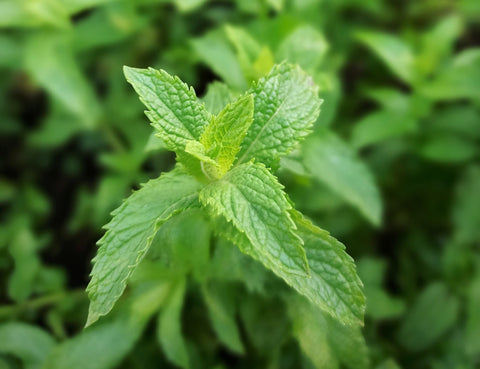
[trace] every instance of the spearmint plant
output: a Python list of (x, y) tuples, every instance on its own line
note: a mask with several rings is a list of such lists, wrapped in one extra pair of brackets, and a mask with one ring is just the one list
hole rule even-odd
[(87, 291), (91, 300), (87, 325), (94, 323), (99, 317), (108, 313), (122, 294), (132, 273), (146, 255), (156, 233), (167, 220), (188, 209), (197, 208), (205, 210), (218, 235), (232, 242), (244, 253), (259, 261), (297, 291), (334, 318), (349, 324), (362, 323), (365, 303), (361, 282), (356, 273), (354, 262), (345, 251), (345, 247), (328, 233), (314, 225), (296, 210), (271, 170), (277, 167), (280, 157), (289, 153), (309, 132), (319, 114), (322, 101), (318, 96), (318, 88), (310, 77), (297, 66), (284, 63), (273, 67), (267, 76), (261, 79), (247, 92), (229, 103), (216, 116), (205, 109), (205, 105), (198, 100), (193, 89), (163, 70), (126, 68), (123, 72), (148, 110), (146, 114), (168, 150), (176, 152), (177, 164), (173, 170), (147, 182), (141, 189), (135, 192), (116, 210), (99, 245)]

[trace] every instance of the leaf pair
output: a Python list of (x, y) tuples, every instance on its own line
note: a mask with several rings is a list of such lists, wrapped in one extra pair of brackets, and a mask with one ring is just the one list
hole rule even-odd
[(217, 224), (217, 233), (235, 242), (243, 252), (258, 260), (302, 294), (329, 313), (345, 322), (353, 323), (363, 320), (364, 299), (354, 265), (341, 244), (325, 232), (308, 223), (293, 208), (277, 179), (268, 168), (276, 164), (281, 156), (287, 154), (309, 131), (318, 115), (321, 102), (317, 95), (318, 90), (309, 76), (296, 66), (282, 64), (275, 67), (246, 94), (229, 104), (214, 116), (198, 101), (193, 90), (179, 80), (162, 71), (125, 68), (126, 79), (131, 83), (148, 109), (147, 114), (168, 149), (176, 152), (179, 166), (171, 172), (151, 181), (125, 201), (114, 213), (114, 218), (107, 226), (107, 232), (101, 240), (88, 290), (91, 302), (87, 326), (108, 312), (124, 290), (128, 277), (145, 255), (158, 229), (167, 219), (188, 208), (205, 207)]

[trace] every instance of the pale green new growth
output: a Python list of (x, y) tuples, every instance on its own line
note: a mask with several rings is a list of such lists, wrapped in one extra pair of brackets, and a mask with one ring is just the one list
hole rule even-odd
[(87, 288), (90, 300), (89, 315), (87, 321), (87, 326), (96, 321), (99, 317), (108, 313), (125, 288), (127, 280), (135, 268), (147, 252), (153, 238), (160, 225), (173, 214), (178, 211), (195, 205), (198, 201), (198, 192), (200, 184), (180, 170), (177, 169), (171, 172), (163, 174), (158, 178), (147, 182), (141, 189), (134, 193), (118, 208), (113, 213), (114, 217), (106, 227), (107, 231), (99, 242), (100, 248), (94, 260), (94, 266), (91, 274), (92, 278)]
[(223, 176), (230, 168), (233, 163), (253, 119), (253, 114), (254, 108), (252, 95), (246, 95), (227, 105), (213, 120), (206, 128), (200, 139), (200, 141), (207, 150), (207, 154), (219, 164), (217, 178)]
[(304, 276), (309, 272), (301, 240), (295, 233), (295, 226), (288, 212), (291, 208), (283, 191), (283, 187), (263, 164), (250, 162), (235, 167), (220, 180), (212, 183), (202, 189), (200, 193), (200, 201), (211, 209), (214, 214), (222, 216), (233, 223), (238, 230), (244, 233), (251, 243), (252, 250), (242, 250), (256, 257), (274, 270), (278, 269), (285, 272)]
[(238, 155), (238, 163), (245, 163), (254, 158), (269, 167), (277, 161), (279, 157), (289, 153), (301, 139), (307, 135), (319, 114), (322, 101), (318, 96), (318, 88), (310, 77), (298, 67), (283, 63), (274, 67), (270, 73), (256, 84), (251, 91), (254, 96), (254, 103), (255, 107), (254, 120), (242, 144), (242, 148)]

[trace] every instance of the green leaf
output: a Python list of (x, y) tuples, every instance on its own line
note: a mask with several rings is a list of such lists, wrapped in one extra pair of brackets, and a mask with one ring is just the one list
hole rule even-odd
[(319, 66), (325, 55), (328, 48), (328, 44), (324, 36), (311, 26), (302, 26), (297, 29), (286, 38), (279, 47), (276, 54), (276, 59), (280, 61), (284, 60), (289, 62), (298, 64), (305, 70), (312, 72)]
[(378, 188), (375, 184), (371, 174), (365, 164), (361, 162), (352, 149), (331, 132), (324, 130), (306, 141), (303, 146), (304, 163), (306, 168), (315, 178), (328, 186), (331, 190), (335, 192), (358, 209), (372, 224), (379, 225), (381, 221), (382, 204)]
[(434, 79), (425, 83), (420, 89), (421, 93), (432, 99), (439, 100), (459, 100), (465, 98), (480, 101), (480, 90), (478, 87), (480, 84), (480, 48), (471, 48), (463, 51), (455, 56), (451, 63), (444, 68)]
[(421, 36), (420, 40), (422, 45), (422, 49), (417, 59), (417, 66), (427, 75), (435, 71), (440, 66), (442, 61), (451, 54), (454, 44), (458, 37), (462, 34), (464, 26), (462, 23), (463, 19), (457, 14), (451, 14), (439, 20), (430, 30)]
[(26, 68), (33, 78), (54, 97), (59, 101), (71, 112), (77, 116), (84, 125), (88, 127), (94, 126), (98, 121), (100, 114), (100, 108), (94, 91), (78, 66), (76, 58), (73, 52), (73, 43), (65, 34), (44, 33), (32, 37), (27, 43), (25, 47), (25, 62)]
[(385, 33), (369, 31), (365, 31), (358, 33), (357, 38), (367, 46), (381, 58), (387, 66), (397, 77), (410, 84), (415, 80), (415, 58), (412, 50), (404, 41), (395, 36)]
[(158, 339), (161, 344), (167, 358), (173, 363), (183, 368), (190, 368), (190, 363), (186, 343), (182, 333), (181, 320), (181, 314), (185, 296), (186, 288), (186, 280), (182, 279), (175, 284), (172, 292), (161, 312), (159, 316), (157, 335)]
[(228, 39), (235, 49), (240, 66), (244, 75), (248, 81), (257, 79), (259, 77), (254, 73), (253, 64), (260, 54), (262, 47), (249, 33), (242, 28), (229, 25), (225, 25), (225, 33)]
[(200, 139), (200, 141), (204, 146), (207, 151), (208, 156), (214, 159), (218, 164), (218, 171), (216, 178), (223, 176), (230, 168), (234, 161), (247, 132), (253, 120), (253, 95), (246, 95), (227, 105), (212, 121), (206, 128)]
[(203, 297), (208, 309), (209, 317), (216, 333), (221, 342), (225, 344), (229, 349), (236, 353), (240, 354), (244, 354), (244, 348), (240, 337), (240, 333), (235, 318), (236, 309), (233, 292), (231, 286), (218, 283), (211, 283), (203, 285), (202, 289)]
[(211, 210), (213, 214), (223, 216), (248, 238), (250, 243), (244, 247), (240, 245), (242, 251), (261, 261), (265, 266), (281, 276), (287, 273), (302, 275), (306, 275), (308, 268), (301, 240), (295, 233), (295, 226), (288, 212), (291, 208), (282, 189), (283, 188), (263, 164), (246, 163), (235, 167), (219, 180), (210, 184), (202, 189), (200, 193), (200, 201)]
[(131, 83), (144, 105), (149, 109), (146, 113), (153, 125), (158, 131), (158, 135), (164, 142), (167, 148), (172, 151), (184, 151), (187, 141), (198, 140), (204, 129), (212, 118), (203, 105), (198, 102), (193, 88), (190, 88), (177, 77), (173, 77), (163, 70), (156, 70), (152, 68), (146, 69), (139, 69), (124, 66), (124, 73), (128, 82)]
[(46, 357), (53, 348), (55, 344), (54, 340), (49, 334), (37, 327), (18, 322), (11, 322), (0, 325), (0, 353), (13, 355), (21, 360), (25, 369), (40, 369)]
[(147, 182), (141, 189), (134, 193), (118, 208), (113, 213), (114, 217), (106, 227), (107, 231), (99, 242), (100, 247), (94, 261), (94, 266), (91, 274), (92, 278), (87, 288), (91, 302), (87, 322), (87, 326), (96, 321), (99, 317), (108, 313), (125, 288), (127, 280), (135, 268), (143, 258), (148, 250), (153, 238), (161, 224), (176, 212), (196, 205), (200, 186), (198, 182), (178, 169), (169, 173), (163, 174), (158, 178)]
[(352, 144), (356, 149), (383, 141), (391, 138), (405, 135), (409, 133), (414, 133), (417, 129), (417, 121), (407, 114), (389, 110), (379, 110), (364, 117), (354, 125), (352, 132)]
[(365, 297), (363, 293), (363, 285), (356, 271), (354, 261), (345, 251), (345, 246), (325, 231), (315, 226), (298, 212), (293, 210), (293, 218), (297, 226), (297, 234), (303, 239), (311, 276), (305, 277), (292, 275), (287, 282), (324, 311), (333, 317), (346, 324), (363, 324), (363, 316), (365, 308)]
[(227, 85), (218, 81), (214, 81), (208, 85), (206, 94), (202, 99), (204, 103), (207, 110), (213, 114), (218, 114), (226, 105), (234, 100), (234, 95)]
[(277, 162), (280, 156), (288, 154), (300, 140), (306, 136), (319, 114), (322, 101), (318, 96), (318, 88), (310, 77), (298, 67), (283, 63), (274, 67), (269, 75), (259, 80), (257, 84), (251, 90), (254, 96), (254, 103), (255, 109), (254, 120), (243, 142), (242, 147), (238, 155), (238, 163), (245, 163), (254, 158), (258, 162), (263, 162), (268, 168)]
[(19, 1), (13, 0), (4, 0), (0, 2), (0, 27), (28, 27), (51, 26), (65, 29), (69, 27), (70, 23), (65, 5), (62, 1), (56, 0)]
[(397, 337), (402, 346), (410, 351), (415, 352), (421, 351), (432, 345), (442, 337), (448, 330), (454, 326), (459, 312), (459, 302), (456, 297), (451, 295), (444, 284), (440, 283), (433, 283), (423, 290), (409, 310), (400, 327)]
[(421, 155), (426, 158), (434, 161), (452, 163), (464, 162), (473, 159), (478, 152), (478, 146), (476, 142), (469, 139), (451, 135), (452, 134), (446, 134), (442, 135), (434, 135), (428, 138), (426, 142), (421, 146), (420, 151)]
[(228, 41), (223, 33), (218, 31), (213, 31), (199, 38), (194, 39), (190, 41), (194, 51), (205, 64), (206, 64), (231, 87), (240, 90), (244, 90), (247, 86), (247, 82), (243, 74), (242, 69), (233, 50), (230, 46)]

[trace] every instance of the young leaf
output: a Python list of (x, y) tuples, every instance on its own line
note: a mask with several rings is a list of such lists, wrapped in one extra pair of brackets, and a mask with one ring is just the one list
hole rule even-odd
[(114, 217), (106, 227), (107, 231), (99, 242), (100, 247), (94, 261), (94, 266), (91, 274), (92, 278), (87, 288), (91, 302), (87, 322), (87, 326), (96, 321), (99, 317), (108, 313), (124, 290), (128, 278), (147, 252), (154, 236), (161, 224), (176, 212), (196, 205), (200, 184), (191, 177), (177, 169), (169, 173), (163, 174), (158, 178), (147, 182), (141, 189), (134, 193), (117, 209), (113, 213)]
[(124, 66), (124, 71), (127, 81), (131, 83), (144, 105), (149, 109), (146, 113), (153, 125), (159, 132), (158, 134), (165, 144), (168, 149), (174, 151), (184, 151), (188, 141), (199, 139), (205, 127), (210, 121), (211, 117), (202, 104), (198, 102), (193, 88), (190, 88), (177, 77), (173, 77), (163, 70), (156, 70), (152, 68), (146, 69), (139, 69)]
[(186, 280), (183, 279), (175, 285), (167, 302), (159, 316), (157, 336), (168, 359), (177, 365), (182, 368), (189, 368), (190, 366), (188, 353), (185, 340), (182, 333), (181, 324), (181, 312), (184, 301), (186, 286)]
[(212, 121), (206, 128), (200, 139), (206, 150), (208, 155), (218, 163), (218, 171), (217, 178), (223, 176), (230, 168), (235, 159), (236, 155), (240, 149), (240, 146), (253, 120), (253, 95), (246, 95), (227, 105)]
[(57, 33), (39, 34), (31, 38), (26, 45), (24, 55), (26, 68), (36, 81), (67, 108), (71, 112), (87, 127), (93, 127), (96, 123), (100, 114), (100, 107), (94, 91), (80, 69), (74, 54), (74, 46), (72, 40), (64, 33)]
[(278, 158), (289, 153), (301, 139), (309, 133), (311, 127), (318, 117), (322, 100), (318, 96), (318, 90), (311, 77), (304, 72), (299, 67), (283, 63), (274, 67), (268, 75), (260, 80), (251, 90), (254, 96), (254, 103), (255, 109), (253, 122), (243, 142), (242, 147), (238, 155), (238, 163), (245, 163), (254, 158), (268, 167), (277, 162)]
[(307, 220), (297, 211), (293, 211), (293, 218), (297, 226), (297, 232), (304, 242), (304, 246), (309, 265), (310, 277), (292, 276), (288, 283), (328, 314), (344, 323), (351, 324), (362, 323), (365, 306), (365, 297), (363, 293), (363, 285), (357, 274), (353, 259), (345, 251), (345, 246), (325, 231), (315, 226)]
[(258, 259), (277, 274), (289, 273), (306, 276), (308, 268), (301, 240), (295, 233), (295, 226), (288, 212), (291, 207), (278, 181), (263, 164), (256, 164), (249, 162), (235, 167), (219, 180), (210, 184), (202, 189), (200, 193), (200, 200), (204, 205), (209, 207), (215, 215), (220, 215), (232, 222), (235, 227), (247, 237), (252, 245), (242, 251)]
[(316, 179), (324, 183), (350, 203), (358, 208), (363, 215), (374, 225), (379, 225), (381, 221), (382, 205), (379, 192), (367, 167), (356, 156), (352, 149), (331, 132), (324, 130), (314, 137), (307, 140), (303, 146), (304, 165)]

